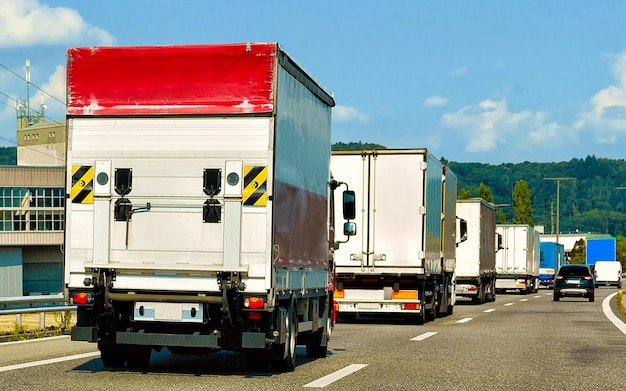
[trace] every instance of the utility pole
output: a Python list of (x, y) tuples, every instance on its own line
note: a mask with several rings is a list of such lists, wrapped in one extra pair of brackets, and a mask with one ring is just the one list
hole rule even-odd
[(557, 190), (556, 194), (557, 198), (556, 205), (556, 242), (558, 245), (559, 241), (559, 236), (560, 228), (559, 224), (560, 208), (560, 182), (564, 180), (570, 180), (574, 182), (575, 178), (569, 177), (556, 177), (554, 178), (542, 178), (545, 180), (549, 180), (556, 181), (557, 185)]

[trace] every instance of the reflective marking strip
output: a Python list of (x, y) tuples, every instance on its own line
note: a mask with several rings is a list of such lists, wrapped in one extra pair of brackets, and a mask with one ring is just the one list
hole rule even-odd
[(465, 323), (470, 321), (474, 318), (464, 318), (462, 319), (457, 321), (456, 323)]
[(93, 192), (94, 166), (72, 166), (72, 176), (71, 199), (72, 203), (93, 204)]
[(242, 201), (245, 206), (266, 206), (267, 202), (267, 192), (266, 188), (267, 182), (267, 166), (244, 166), (244, 187)]
[(321, 378), (305, 385), (302, 387), (314, 387), (321, 388), (326, 386), (336, 381), (357, 371), (367, 366), (367, 364), (352, 364), (344, 368)]
[(426, 339), (438, 333), (436, 332), (427, 332), (420, 335), (410, 339), (412, 341), (421, 341)]

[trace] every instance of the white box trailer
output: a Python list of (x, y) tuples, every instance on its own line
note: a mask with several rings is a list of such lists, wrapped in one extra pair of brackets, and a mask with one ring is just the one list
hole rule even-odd
[(622, 264), (618, 261), (596, 261), (593, 271), (594, 275), (595, 283), (596, 287), (603, 286), (615, 286), (620, 290), (622, 286)]
[[(338, 316), (342, 319), (352, 319), (359, 315), (403, 315), (417, 318), (420, 323), (436, 316), (453, 313), (453, 297), (454, 249), (456, 229), (456, 204), (444, 206), (444, 192), (452, 195), (452, 201), (456, 198), (456, 177), (450, 169), (444, 177), (443, 164), (426, 149), (382, 149), (369, 150), (333, 151), (331, 155), (331, 170), (336, 177), (348, 180), (351, 188), (356, 194), (356, 223), (359, 229), (355, 237), (335, 252), (336, 282), (335, 300), (338, 308)], [(449, 245), (446, 256), (444, 240), (449, 237)]]
[(496, 229), (496, 209), (494, 205), (480, 198), (456, 200), (457, 216), (467, 221), (467, 240), (458, 244), (456, 256), (456, 267), (455, 271), (456, 277), (455, 291), (457, 296), (471, 298), (473, 302), (481, 304), (486, 302), (495, 300), (496, 268), (496, 253), (498, 249), (498, 243)]
[(507, 290), (517, 290), (523, 294), (537, 292), (539, 285), (540, 235), (533, 227), (523, 224), (496, 224), (496, 232), (502, 236), (502, 248), (496, 254), (496, 292), (503, 292)]
[(217, 45), (70, 48), (68, 52), (67, 161), (67, 195), (65, 242), (65, 287), (69, 303), (78, 306), (77, 326), (72, 330), (72, 339), (97, 342), (105, 366), (148, 366), (151, 349), (167, 348), (174, 352), (209, 352), (223, 350), (240, 351), (251, 364), (291, 370), (295, 367), (295, 344), (304, 343), (310, 356), (325, 357), (332, 323), (332, 264), (333, 192), (337, 185), (329, 177), (331, 107), (335, 104), (332, 96), (297, 65), (275, 42)]

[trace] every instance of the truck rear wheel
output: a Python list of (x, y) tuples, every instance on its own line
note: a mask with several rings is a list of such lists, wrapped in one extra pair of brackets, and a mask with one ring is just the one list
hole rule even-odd
[[(322, 315), (322, 319), (326, 319), (325, 325), (323, 328), (311, 333), (307, 341), (306, 346), (307, 357), (323, 358), (326, 357), (327, 347), (328, 341), (330, 338), (332, 327), (332, 313), (328, 304), (325, 307), (326, 311)], [(325, 338), (324, 337), (324, 333), (326, 333)], [(321, 342), (325, 340), (325, 343)], [(328, 301), (329, 303), (332, 301)]]
[(292, 315), (287, 317), (287, 323), (286, 328), (288, 334), (284, 345), (283, 346), (283, 358), (275, 359), (272, 363), (272, 369), (280, 371), (291, 371), (295, 370), (296, 364), (297, 327), (297, 319), (295, 313), (296, 309), (292, 306)]
[(111, 350), (100, 350), (100, 357), (102, 360), (102, 365), (109, 368), (119, 368), (123, 367), (126, 360), (122, 353)]
[(151, 349), (143, 347), (137, 347), (132, 353), (128, 353), (126, 360), (129, 368), (136, 369), (140, 369), (148, 367), (149, 362), (151, 357)]

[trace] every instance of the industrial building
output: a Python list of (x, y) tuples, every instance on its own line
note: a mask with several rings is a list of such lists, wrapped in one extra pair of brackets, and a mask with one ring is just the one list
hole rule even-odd
[(63, 269), (63, 245), (65, 194), (65, 122), (43, 122), (43, 117), (38, 118), (21, 116), (18, 110), (17, 149), (17, 166), (0, 166), (0, 297), (8, 297), (28, 295), (57, 294), (62, 291)]

